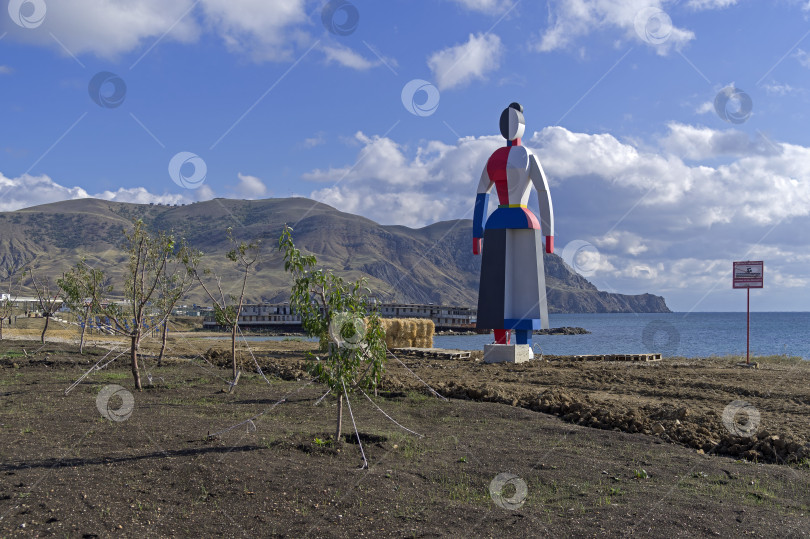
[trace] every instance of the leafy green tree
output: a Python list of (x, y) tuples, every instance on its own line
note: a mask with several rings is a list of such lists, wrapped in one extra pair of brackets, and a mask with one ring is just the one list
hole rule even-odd
[(83, 259), (78, 262), (76, 266), (64, 273), (57, 283), (63, 292), (63, 298), (66, 305), (74, 312), (82, 312), (85, 322), (82, 326), (80, 341), (80, 354), (83, 353), (86, 329), (88, 325), (93, 306), (93, 298), (97, 296), (100, 288), (104, 286), (105, 278), (103, 272), (90, 266)]
[(320, 338), (322, 359), (310, 353), (309, 372), (328, 387), (338, 398), (335, 444), (341, 441), (343, 406), (344, 397), (359, 387), (375, 390), (383, 374), (386, 355), (385, 334), (380, 321), (379, 313), (373, 309), (363, 279), (350, 284), (330, 271), (317, 267), (317, 261), (314, 255), (304, 255), (294, 245), (291, 228), (285, 226), (279, 239), (279, 250), (284, 253), (285, 269), (293, 278), (290, 303), (293, 312), (301, 317), (303, 329), (306, 335)]
[(110, 320), (113, 331), (130, 339), (130, 349), (131, 367), (136, 390), (142, 390), (138, 360), (138, 353), (141, 340), (144, 334), (144, 325), (148, 315), (161, 319), (167, 316), (167, 303), (155, 301), (169, 265), (185, 270), (187, 264), (191, 264), (194, 256), (184, 239), (176, 240), (173, 234), (162, 232), (150, 233), (145, 224), (140, 220), (135, 220), (131, 231), (124, 230), (129, 258), (124, 278), (123, 288), (124, 302), (112, 299), (115, 292), (113, 285), (104, 283), (92, 290), (92, 310), (106, 316)]
[[(234, 238), (232, 228), (226, 228), (226, 234), (232, 248), (225, 256), (234, 264), (241, 275), (241, 287), (238, 295), (224, 292), (222, 286), (222, 277), (207, 268), (203, 269), (201, 274), (199, 264), (201, 253), (197, 252), (194, 257), (187, 266), (189, 272), (200, 284), (213, 303), (214, 314), (218, 325), (229, 328), (231, 332), (231, 354), (234, 382), (238, 374), (236, 354), (236, 337), (239, 325), (239, 317), (244, 303), (248, 279), (258, 262), (261, 252), (261, 241), (255, 240), (250, 242), (238, 241)], [(216, 289), (210, 284), (210, 279), (214, 282)]]

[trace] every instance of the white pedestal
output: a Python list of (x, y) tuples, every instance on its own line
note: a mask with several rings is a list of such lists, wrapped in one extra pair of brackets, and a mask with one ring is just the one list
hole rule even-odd
[(519, 363), (530, 361), (533, 357), (533, 353), (530, 345), (515, 345), (493, 344), (489, 344), (484, 346), (484, 363), (498, 363), (502, 362)]

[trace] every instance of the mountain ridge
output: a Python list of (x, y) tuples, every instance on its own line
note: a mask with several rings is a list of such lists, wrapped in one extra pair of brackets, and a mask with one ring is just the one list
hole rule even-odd
[[(142, 219), (151, 230), (171, 230), (205, 253), (204, 265), (215, 267), (225, 283), (237, 281), (237, 272), (231, 269), (225, 258), (228, 246), (224, 230), (230, 226), (238, 240), (262, 240), (262, 256), (255, 276), (250, 279), (248, 298), (252, 301), (276, 302), (287, 300), (291, 281), (283, 269), (282, 257), (275, 247), (284, 224), (293, 225), (296, 246), (317, 256), (319, 263), (350, 280), (365, 277), (371, 289), (381, 300), (408, 303), (438, 303), (463, 306), (476, 306), (481, 257), (472, 256), (470, 245), (472, 223), (470, 219), (441, 221), (416, 229), (398, 225), (381, 225), (367, 218), (340, 211), (328, 205), (304, 198), (249, 200), (219, 199), (178, 206), (123, 203), (89, 198), (51, 203), (0, 214), (0, 269), (5, 271), (36, 260), (45, 274), (55, 278), (75, 264), (82, 257), (104, 268), (119, 282), (127, 256), (122, 247), (124, 227), (130, 227), (133, 219)], [(559, 256), (546, 254), (544, 258), (550, 312), (670, 312), (663, 297), (650, 294), (628, 295), (604, 292), (570, 269)], [(207, 303), (203, 292), (198, 289), (189, 294), (188, 301)]]

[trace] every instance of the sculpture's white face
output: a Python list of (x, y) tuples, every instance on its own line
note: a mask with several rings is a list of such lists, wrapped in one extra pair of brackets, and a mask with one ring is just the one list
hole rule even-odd
[(502, 135), (508, 140), (513, 141), (523, 137), (525, 130), (525, 122), (522, 112), (510, 107), (504, 110), (501, 117), (501, 124), (500, 126)]

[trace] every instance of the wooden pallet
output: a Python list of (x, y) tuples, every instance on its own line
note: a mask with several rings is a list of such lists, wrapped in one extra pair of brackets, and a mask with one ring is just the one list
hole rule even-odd
[(595, 355), (580, 355), (568, 356), (557, 358), (559, 360), (588, 361), (620, 361), (643, 362), (648, 362), (661, 361), (662, 357), (660, 353), (650, 353), (646, 354), (617, 354)]
[(450, 360), (457, 359), (469, 359), (472, 354), (468, 351), (443, 349), (437, 348), (410, 348), (397, 348), (393, 350), (394, 353), (401, 356), (415, 357), (431, 359), (446, 359)]

